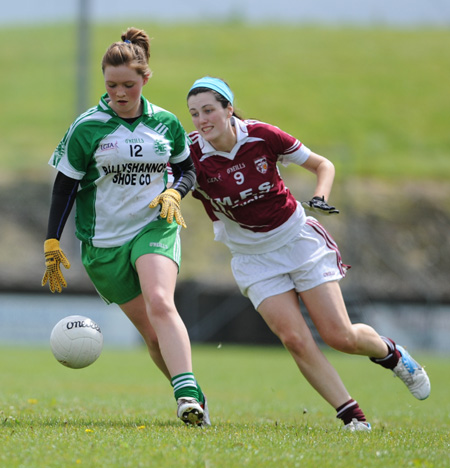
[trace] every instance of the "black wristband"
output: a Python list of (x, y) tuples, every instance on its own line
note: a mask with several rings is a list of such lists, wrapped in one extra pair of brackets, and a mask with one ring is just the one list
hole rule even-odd
[(180, 163), (171, 163), (170, 165), (172, 169), (174, 180), (171, 187), (179, 192), (182, 198), (189, 192), (195, 183), (196, 179), (196, 172), (195, 167), (190, 157), (189, 157)]

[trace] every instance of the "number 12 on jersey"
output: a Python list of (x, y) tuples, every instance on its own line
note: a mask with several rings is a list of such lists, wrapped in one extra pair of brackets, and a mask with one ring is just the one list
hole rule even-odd
[(142, 150), (142, 146), (137, 144), (135, 145), (130, 145), (130, 157), (143, 157)]

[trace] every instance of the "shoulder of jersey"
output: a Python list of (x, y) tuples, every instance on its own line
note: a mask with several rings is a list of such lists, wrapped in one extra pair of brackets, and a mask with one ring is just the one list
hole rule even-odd
[(174, 114), (166, 109), (152, 103), (148, 102), (148, 106), (153, 110), (153, 114), (154, 116), (163, 117), (167, 117), (170, 119), (176, 118), (175, 114)]
[(252, 119), (248, 119), (243, 121), (246, 125), (249, 131), (253, 130), (263, 129), (265, 130), (274, 126), (272, 125), (258, 120)]
[(245, 125), (246, 123), (247, 130), (249, 137), (258, 138), (269, 139), (281, 129), (271, 124), (256, 120), (245, 120)]
[(191, 144), (193, 144), (197, 143), (200, 137), (198, 131), (193, 131), (188, 134), (190, 141), (191, 139)]
[(84, 130), (88, 128), (94, 130), (100, 126), (104, 125), (104, 124), (109, 121), (114, 117), (110, 114), (105, 112), (97, 107), (94, 107), (89, 109), (85, 112), (77, 117), (77, 119), (72, 123), (71, 128), (72, 131), (77, 131), (81, 128)]

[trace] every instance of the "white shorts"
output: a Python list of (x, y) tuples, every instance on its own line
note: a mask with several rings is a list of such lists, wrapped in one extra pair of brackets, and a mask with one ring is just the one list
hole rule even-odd
[(319, 222), (314, 218), (308, 217), (299, 234), (288, 243), (276, 250), (261, 254), (234, 254), (231, 263), (233, 275), (242, 294), (250, 299), (256, 310), (264, 299), (294, 289), (298, 293), (308, 290), (326, 282), (339, 280), (344, 277), (349, 266), (343, 264), (337, 244)]

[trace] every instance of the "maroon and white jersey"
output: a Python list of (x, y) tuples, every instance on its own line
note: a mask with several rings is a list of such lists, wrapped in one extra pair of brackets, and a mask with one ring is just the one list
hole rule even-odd
[(236, 129), (237, 143), (230, 153), (217, 151), (196, 132), (191, 132), (191, 156), (197, 170), (197, 181), (193, 195), (201, 201), (214, 224), (216, 240), (223, 242), (234, 252), (249, 253), (262, 253), (277, 249), (298, 233), (306, 218), (303, 209), (285, 185), (281, 177), (277, 166), (278, 162), (286, 166), (291, 163), (302, 165), (308, 158), (311, 152), (299, 140), (272, 125), (252, 120), (243, 121), (233, 117), (232, 122)]

